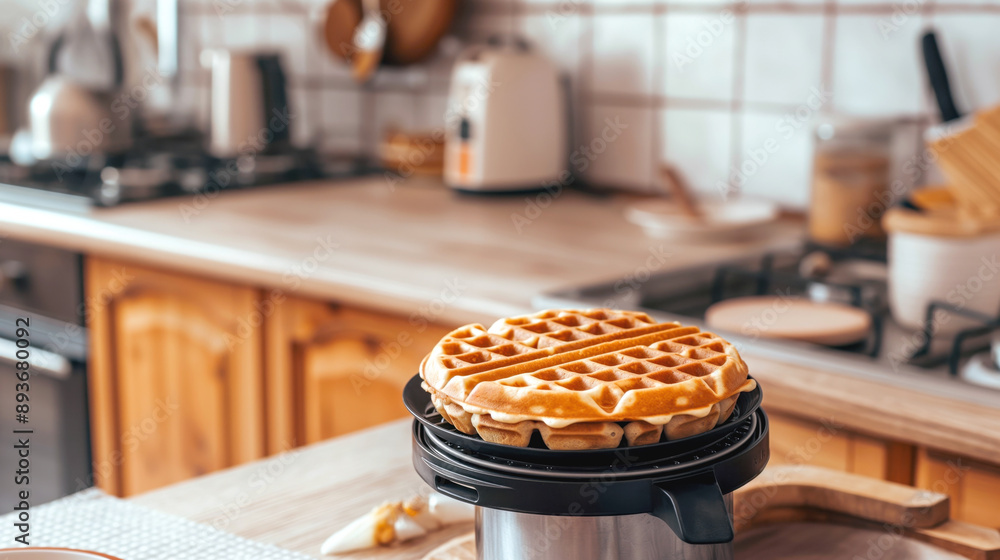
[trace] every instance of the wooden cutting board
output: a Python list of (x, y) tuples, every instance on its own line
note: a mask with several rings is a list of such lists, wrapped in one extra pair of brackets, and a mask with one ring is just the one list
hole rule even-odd
[[(734, 543), (736, 558), (743, 560), (769, 560), (777, 558), (784, 560), (828, 560), (832, 558), (867, 558), (870, 550), (880, 560), (965, 560), (963, 556), (939, 549), (930, 545), (905, 538), (898, 538), (885, 532), (873, 531), (822, 523), (791, 523), (755, 529), (739, 534)], [(471, 532), (466, 535), (453, 539), (428, 554), (423, 560), (476, 560), (475, 537)]]
[[(734, 544), (736, 558), (743, 560), (826, 560), (832, 558), (871, 558), (881, 560), (1000, 560), (1000, 532), (949, 520), (949, 500), (947, 496), (881, 480), (810, 466), (790, 465), (766, 469), (761, 476), (736, 492), (734, 509), (737, 534)], [(475, 536), (470, 532), (449, 541), (426, 555), (422, 560), (475, 560)]]

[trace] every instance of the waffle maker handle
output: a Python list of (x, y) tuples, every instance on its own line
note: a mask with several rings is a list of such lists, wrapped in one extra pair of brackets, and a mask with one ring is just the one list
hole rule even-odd
[(735, 536), (728, 505), (712, 470), (686, 477), (654, 483), (653, 509), (652, 514), (665, 522), (683, 542), (690, 544), (714, 544), (731, 542)]

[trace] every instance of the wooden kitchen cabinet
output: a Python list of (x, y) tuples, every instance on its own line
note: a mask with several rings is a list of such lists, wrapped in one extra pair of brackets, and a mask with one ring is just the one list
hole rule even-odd
[(86, 262), (86, 290), (91, 342), (89, 374), (93, 460), (96, 484), (112, 494), (130, 495), (264, 456), (265, 449), (263, 397), (262, 331), (254, 325), (257, 290), (91, 257)]
[(951, 514), (953, 519), (989, 527), (1000, 529), (1000, 466), (987, 464), (961, 457), (922, 448), (917, 451), (915, 486), (937, 492), (948, 494), (951, 499)]
[(821, 423), (768, 410), (770, 425), (770, 443), (771, 453), (770, 464), (806, 464), (824, 467), (904, 484), (911, 484), (913, 475), (913, 447), (902, 443), (888, 441), (849, 431), (833, 422)]
[(428, 351), (450, 329), (434, 324), (419, 314), (403, 317), (294, 297), (279, 291), (244, 287), (98, 258), (86, 260), (86, 287), (91, 343), (89, 374), (95, 483), (113, 495), (131, 495), (271, 454), (406, 416), (400, 392)]
[(417, 372), (420, 362), (427, 353), (450, 329), (430, 322), (420, 315), (403, 317), (290, 297), (279, 306), (266, 331), (266, 362), (269, 414), (269, 452), (276, 452), (290, 447), (290, 443), (307, 444), (407, 416), (401, 397), (402, 386)]

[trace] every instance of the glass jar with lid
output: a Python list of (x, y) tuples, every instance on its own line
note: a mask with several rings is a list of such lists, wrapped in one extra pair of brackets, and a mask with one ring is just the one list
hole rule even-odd
[(808, 216), (809, 238), (819, 244), (840, 247), (850, 246), (864, 239), (882, 239), (885, 235), (880, 224), (881, 218), (893, 200), (891, 180), (891, 154), (894, 128), (891, 120), (829, 119), (819, 123), (815, 129), (815, 150), (814, 154), (812, 192)]

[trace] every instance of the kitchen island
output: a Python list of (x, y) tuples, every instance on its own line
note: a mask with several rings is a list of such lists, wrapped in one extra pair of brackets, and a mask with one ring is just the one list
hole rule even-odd
[[(556, 288), (625, 278), (640, 279), (657, 272), (722, 261), (759, 247), (793, 245), (801, 236), (801, 224), (785, 221), (766, 236), (723, 243), (677, 244), (649, 238), (622, 215), (634, 198), (565, 192), (557, 196), (475, 197), (457, 195), (430, 180), (390, 183), (375, 177), (227, 192), (213, 198), (184, 197), (82, 212), (41, 208), (0, 201), (0, 234), (84, 253), (90, 266), (90, 295), (102, 298), (117, 271), (140, 277), (90, 316), (95, 457), (111, 457), (121, 447), (120, 428), (143, 421), (150, 412), (132, 403), (156, 403), (167, 376), (179, 387), (198, 387), (198, 411), (183, 410), (161, 426), (139, 454), (116, 463), (127, 467), (97, 480), (112, 493), (129, 494), (310, 443), (404, 414), (398, 400), (400, 389), (435, 339), (456, 325), (531, 312), (534, 296)], [(748, 354), (749, 369), (765, 389), (765, 406), (773, 418), (775, 461), (812, 463), (886, 479), (931, 486), (956, 459), (973, 462), (973, 471), (953, 492), (975, 520), (991, 519), (990, 503), (980, 497), (1000, 494), (1000, 398), (990, 400), (991, 392), (954, 382), (845, 374), (813, 364)], [(191, 362), (155, 358), (167, 338), (188, 346)], [(249, 330), (232, 351), (226, 351), (226, 336), (260, 314), (265, 326)], [(269, 306), (266, 297), (278, 291), (286, 303)], [(200, 340), (188, 337), (189, 324), (199, 324)], [(190, 440), (201, 441), (196, 454), (183, 446)], [(147, 329), (137, 334), (119, 329), (123, 324)]]

